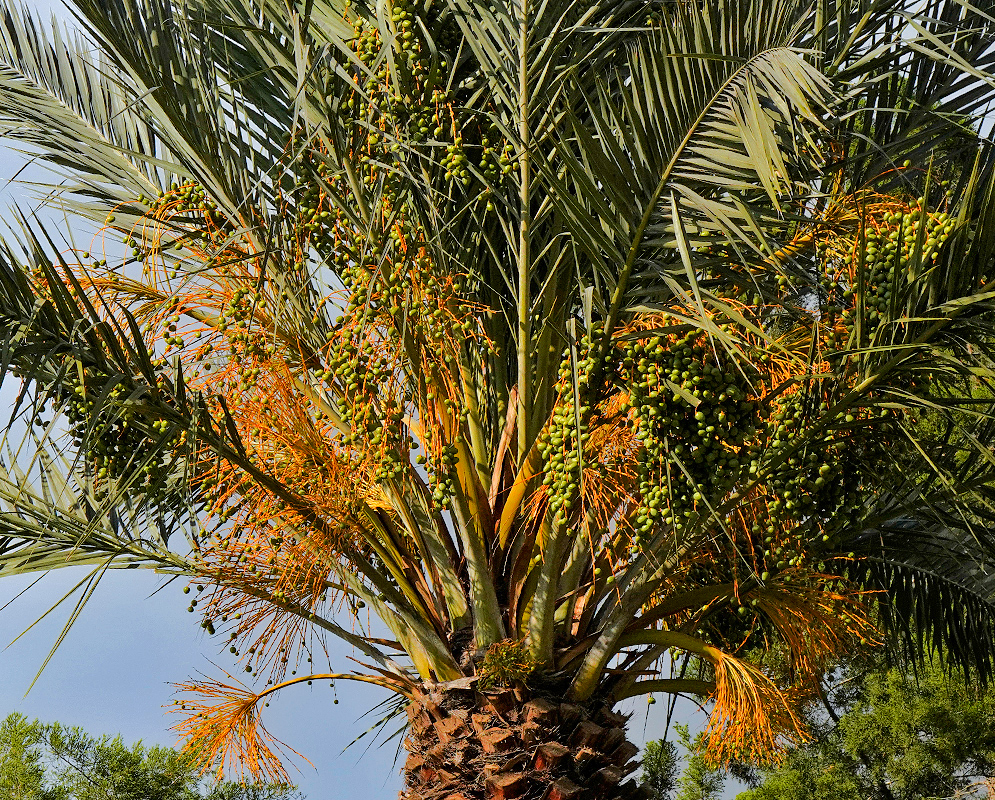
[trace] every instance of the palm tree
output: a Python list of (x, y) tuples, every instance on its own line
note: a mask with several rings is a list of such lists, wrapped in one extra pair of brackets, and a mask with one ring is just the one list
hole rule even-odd
[[(81, 35), (66, 35), (3, 3), (0, 90), (5, 132), (58, 174), (42, 191), (45, 203), (100, 231), (84, 252), (34, 213), (19, 216), (0, 265), (3, 371), (21, 378), (1, 479), (0, 568), (7, 574), (86, 565), (85, 594), (108, 568), (149, 567), (198, 585), (192, 604), (254, 682), (221, 675), (185, 684), (179, 728), (207, 762), (280, 778), (279, 746), (259, 721), (265, 702), (291, 685), (320, 679), (374, 682), (398, 696), (384, 718), (407, 712), (406, 798), (622, 798), (637, 794), (619, 700), (652, 693), (691, 693), (711, 702), (710, 756), (769, 755), (801, 733), (793, 702), (841, 652), (880, 640), (990, 676), (995, 615), (987, 570), (992, 562), (991, 270), (995, 239), (995, 153), (975, 130), (993, 94), (992, 4), (946, 0), (690, 2), (443, 0), (72, 0)], [(355, 649), (352, 670), (313, 667), (329, 635)], [(776, 684), (755, 654), (782, 643), (794, 684)]]

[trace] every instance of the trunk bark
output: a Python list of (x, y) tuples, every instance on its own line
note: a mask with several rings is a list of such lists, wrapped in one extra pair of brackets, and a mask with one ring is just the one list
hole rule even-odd
[(485, 692), (474, 690), (471, 679), (431, 688), (419, 694), (408, 708), (409, 728), (405, 743), (409, 755), (404, 767), (405, 785), (399, 800), (633, 800), (645, 800), (649, 796), (629, 774), (636, 769), (638, 748), (627, 740), (625, 729), (628, 718), (614, 712), (603, 703), (569, 704), (550, 697), (531, 697), (524, 689), (507, 689)]

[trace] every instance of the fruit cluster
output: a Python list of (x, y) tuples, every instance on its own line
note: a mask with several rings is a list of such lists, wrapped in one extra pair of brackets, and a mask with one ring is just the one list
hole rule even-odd
[(756, 433), (761, 419), (761, 403), (753, 397), (749, 381), (757, 379), (756, 365), (741, 365), (722, 356), (701, 330), (687, 330), (665, 315), (657, 326), (664, 331), (630, 339), (624, 344), (618, 379), (629, 396), (630, 415), (640, 446), (639, 508), (635, 516), (634, 545), (641, 545), (661, 522), (680, 532), (694, 515), (706, 514), (742, 479), (743, 469), (751, 462), (746, 445)]
[(589, 426), (594, 394), (590, 382), (595, 372), (597, 346), (600, 340), (600, 325), (594, 324), (564, 356), (559, 371), (560, 399), (538, 441), (539, 452), (543, 460), (544, 485), (549, 506), (553, 512), (554, 524), (563, 522), (580, 496), (585, 451), (590, 437)]
[(829, 531), (839, 530), (858, 514), (864, 491), (859, 462), (873, 460), (875, 448), (883, 447), (889, 436), (887, 420), (881, 419), (871, 409), (833, 412), (827, 398), (815, 392), (798, 391), (781, 399), (757, 441), (757, 456), (750, 464), (750, 470), (765, 475), (762, 500), (758, 502), (751, 528), (758, 551), (758, 573), (763, 581), (785, 569), (797, 567), (831, 547)]
[[(883, 214), (865, 229), (862, 244), (859, 237), (855, 243), (855, 250), (849, 260), (849, 284), (844, 290), (845, 309), (842, 322), (848, 328), (853, 327), (859, 315), (872, 327), (893, 317), (895, 305), (900, 302), (898, 286), (911, 284), (916, 279), (916, 273), (930, 267), (938, 257), (940, 249), (953, 230), (953, 225), (946, 213), (927, 214), (917, 205), (905, 210), (898, 209)], [(861, 243), (863, 256), (861, 264)], [(863, 304), (863, 311), (857, 306)]]
[[(143, 271), (146, 278), (153, 272), (152, 260), (172, 249), (177, 258), (185, 248), (195, 248), (199, 252), (210, 254), (218, 253), (230, 245), (231, 230), (220, 211), (203, 186), (193, 181), (181, 183), (175, 181), (154, 197), (138, 196), (138, 204), (147, 208), (142, 222), (131, 231), (122, 232), (124, 244), (129, 248), (133, 259), (144, 264)], [(109, 226), (116, 222), (113, 214), (108, 216), (106, 221)], [(175, 269), (167, 272), (169, 278), (176, 278)]]
[(186, 451), (187, 435), (165, 419), (149, 419), (148, 413), (139, 413), (140, 399), (135, 387), (118, 382), (108, 390), (108, 376), (99, 368), (85, 368), (73, 363), (66, 373), (60, 386), (65, 396), (56, 400), (67, 420), (68, 430), (98, 491), (103, 491), (111, 481), (126, 480), (137, 491), (157, 491), (163, 489), (170, 469), (180, 455)]

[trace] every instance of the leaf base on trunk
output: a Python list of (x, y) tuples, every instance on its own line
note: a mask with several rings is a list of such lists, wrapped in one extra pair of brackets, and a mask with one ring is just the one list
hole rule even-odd
[(628, 717), (615, 713), (605, 703), (573, 704), (546, 697), (533, 697), (522, 688), (481, 692), (469, 685), (453, 688), (432, 688), (420, 693), (408, 708), (410, 726), (405, 744), (409, 754), (404, 767), (405, 785), (399, 800), (645, 800), (647, 794), (630, 775), (638, 766), (638, 748), (627, 740), (625, 729)]

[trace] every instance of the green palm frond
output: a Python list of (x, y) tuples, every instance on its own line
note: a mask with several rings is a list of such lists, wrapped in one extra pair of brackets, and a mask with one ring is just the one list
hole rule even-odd
[(140, 192), (150, 193), (157, 184), (157, 135), (137, 111), (126, 87), (108, 76), (100, 64), (92, 61), (85, 42), (77, 35), (65, 33), (55, 22), (48, 33), (34, 18), (12, 7), (5, 9), (0, 24), (0, 95), (3, 99), (0, 121), (5, 136), (27, 146), (28, 152), (67, 178), (66, 190), (79, 196), (88, 196), (96, 206), (89, 216), (101, 222), (108, 212), (122, 202), (133, 200)]
[(891, 525), (868, 531), (851, 544), (860, 558), (848, 568), (848, 574), (873, 591), (879, 592), (882, 617), (894, 653), (911, 662), (938, 655), (950, 666), (960, 668), (984, 684), (992, 679), (992, 649), (995, 578), (992, 571), (992, 554), (977, 547), (971, 537), (958, 532), (917, 525), (914, 520), (906, 518)]
[(181, 574), (189, 571), (189, 563), (170, 548), (169, 532), (155, 517), (121, 502), (111, 508), (74, 475), (71, 464), (64, 458), (57, 459), (42, 448), (35, 452), (36, 464), (27, 472), (20, 470), (16, 453), (9, 454), (0, 466), (0, 501), (3, 505), (0, 539), (0, 553), (5, 574), (40, 572), (70, 566), (93, 566), (129, 568), (139, 566)]

